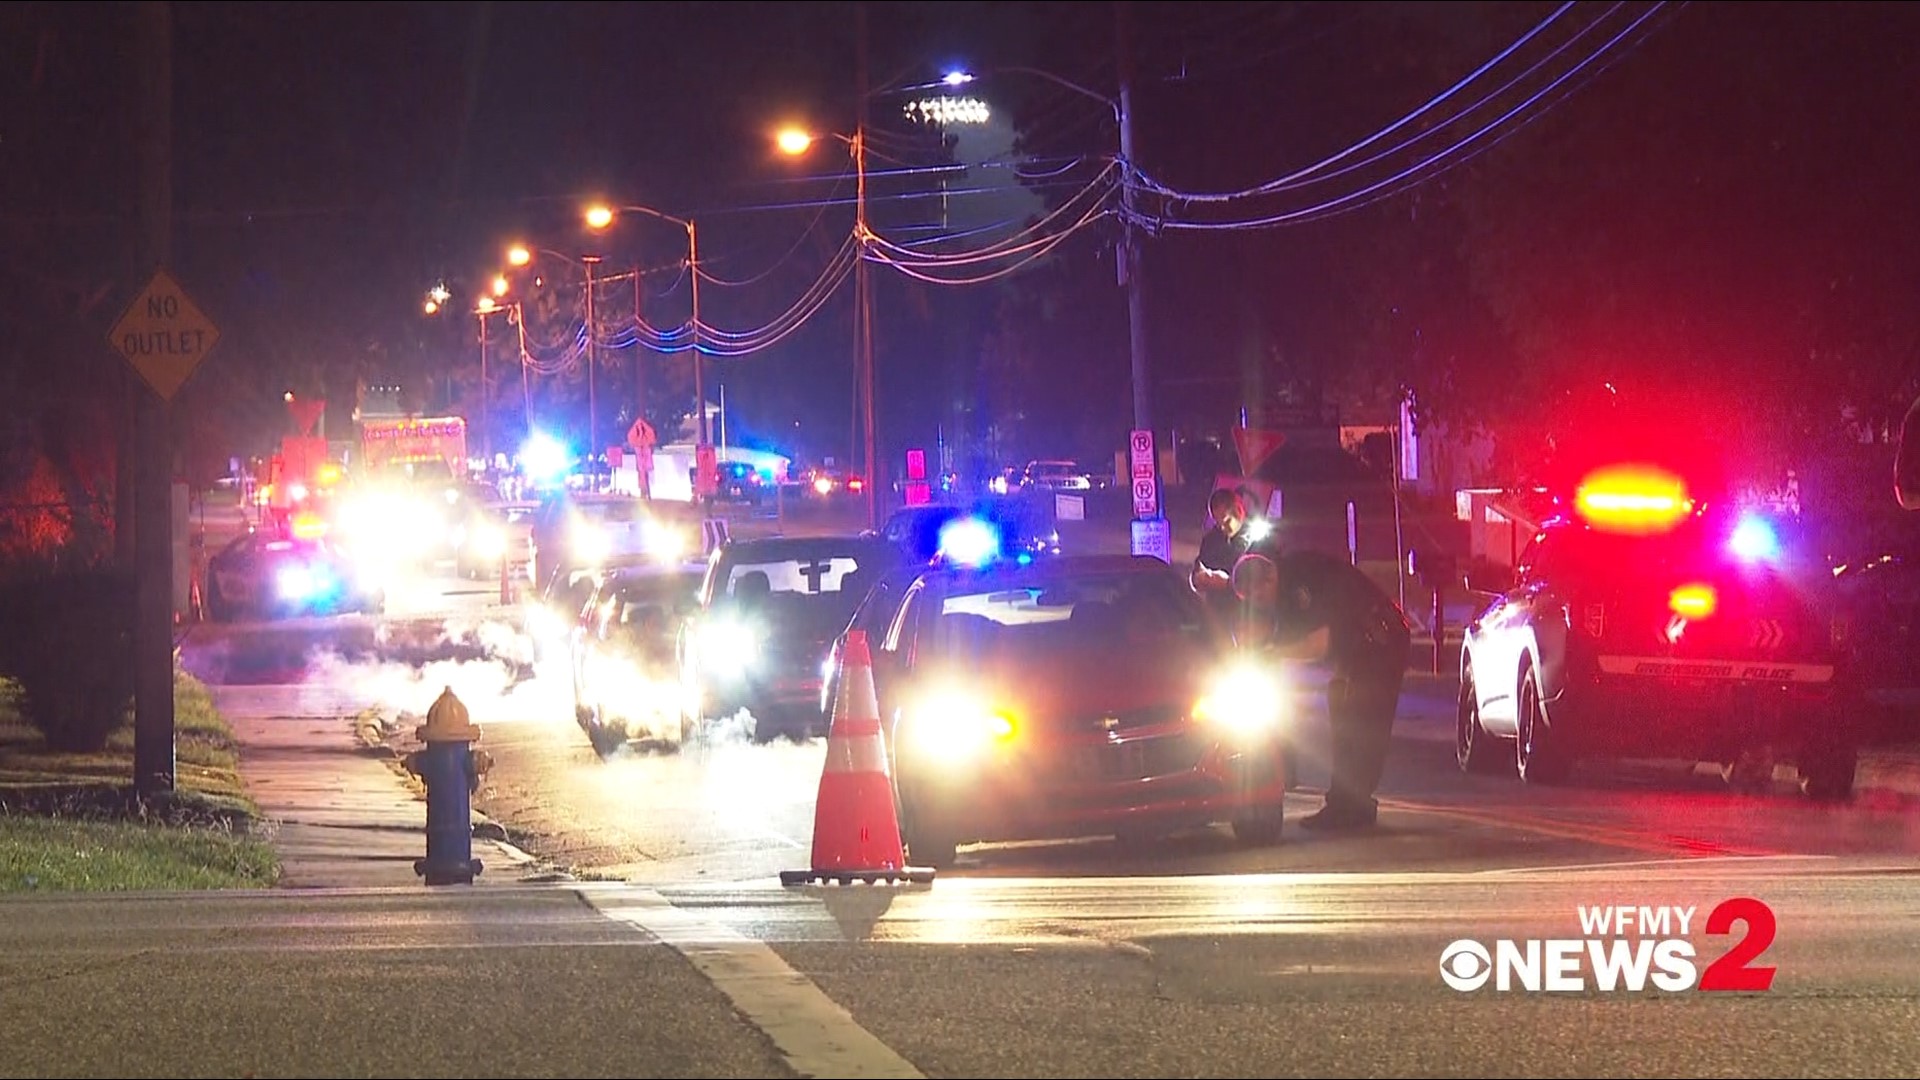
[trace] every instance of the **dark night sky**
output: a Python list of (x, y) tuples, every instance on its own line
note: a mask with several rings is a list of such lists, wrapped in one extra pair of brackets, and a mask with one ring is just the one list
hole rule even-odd
[[(753, 277), (773, 265), (817, 218), (816, 238), (754, 287), (707, 290), (707, 322), (744, 329), (777, 314), (810, 282), (852, 220), (850, 207), (745, 211), (741, 208), (821, 199), (833, 186), (798, 179), (845, 169), (845, 156), (824, 147), (803, 163), (775, 157), (768, 134), (790, 118), (845, 131), (854, 122), (854, 17), (852, 4), (176, 4), (176, 265), (227, 331), (216, 378), (260, 391), (311, 364), (416, 334), (425, 287), (481, 283), (512, 237), (566, 249), (590, 243), (577, 222), (581, 200), (595, 194), (701, 217), (703, 258), (722, 277)], [(1799, 345), (1786, 312), (1847, 310), (1898, 337), (1920, 247), (1909, 192), (1916, 169), (1912, 17), (1898, 5), (1692, 3), (1622, 62), (1526, 130), (1433, 187), (1341, 218), (1280, 230), (1157, 237), (1150, 255), (1156, 364), (1180, 374), (1159, 390), (1170, 422), (1229, 420), (1236, 388), (1196, 380), (1233, 375), (1250, 349), (1337, 356), (1376, 328), (1381, 309), (1445, 309), (1465, 277), (1460, 242), (1404, 228), (1424, 198), (1509, 207), (1502, 260), (1552, 333), (1530, 345), (1591, 357), (1634, 348), (1670, 367), (1676, 350), (1742, 363)], [(1490, 55), (1556, 4), (1139, 4), (1139, 159), (1156, 178), (1187, 190), (1227, 190), (1279, 174), (1372, 132)], [(134, 192), (126, 82), (130, 6), (16, 4), (0, 17), (6, 96), (0, 138), (0, 210), (9, 237), (10, 319), (31, 318), (50, 294), (71, 305), (108, 292), (71, 319), (82, 330), (109, 320), (132, 288), (125, 255)], [(892, 3), (871, 5), (872, 82), (933, 80), (950, 67), (1040, 66), (1110, 93), (1115, 79), (1111, 9), (1106, 4)], [(892, 438), (922, 441), (942, 402), (914, 372), (969, 365), (998, 293), (913, 287), (881, 270), (883, 407)], [(850, 289), (781, 347), (721, 365), (742, 423), (764, 429), (844, 430), (850, 402)], [(1060, 262), (1088, 302), (1058, 366), (1093, 379), (1093, 395), (1125, 426), (1125, 353), (1106, 222), (1064, 247)], [(1035, 124), (1027, 151), (1036, 157), (1112, 152), (1114, 127), (1099, 105), (1038, 80), (1003, 73), (968, 89)], [(677, 230), (638, 223), (620, 227), (608, 261), (667, 263), (681, 254)], [(985, 208), (955, 198), (948, 227), (990, 222), (1014, 206), (1002, 195)], [(893, 204), (885, 221), (900, 228), (929, 222), (925, 200)], [(875, 117), (898, 128), (895, 104), (880, 100)], [(1594, 280), (1619, 293), (1596, 305)]]

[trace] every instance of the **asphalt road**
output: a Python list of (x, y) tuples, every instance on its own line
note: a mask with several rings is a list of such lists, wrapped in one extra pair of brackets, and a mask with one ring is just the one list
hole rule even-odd
[[(805, 867), (824, 746), (721, 741), (682, 752), (597, 759), (572, 720), (564, 681), (490, 656), (514, 617), (448, 580), (415, 620), (226, 628), (188, 641), (189, 662), (225, 681), (298, 682), (349, 711), (422, 711), (442, 682), (459, 684), (495, 761), (479, 803), (533, 853), (578, 875), (576, 884), (420, 893), (10, 906), (0, 922), (0, 1017), (25, 993), (35, 1004), (3, 1067), (37, 1075), (209, 1073), (387, 1075), (762, 1075), (1031, 1076), (1303, 1075), (1565, 1076), (1915, 1075), (1920, 1068), (1920, 899), (1920, 822), (1908, 811), (1810, 805), (1789, 790), (1745, 796), (1679, 768), (1644, 766), (1593, 774), (1557, 790), (1462, 774), (1452, 765), (1446, 691), (1410, 681), (1374, 834), (1323, 838), (1292, 827), (1280, 846), (1249, 850), (1219, 829), (1129, 849), (1108, 841), (971, 847), (929, 887), (781, 888), (776, 872)], [(1587, 938), (1579, 905), (1692, 907), (1686, 938), (1702, 970), (1738, 937), (1707, 933), (1708, 912), (1739, 895), (1770, 905), (1778, 931), (1759, 961), (1779, 969), (1769, 992), (1452, 990), (1441, 978), (1441, 951), (1457, 939)], [(304, 1018), (212, 1052), (185, 1034), (241, 1005)], [(1323, 783), (1324, 725), (1303, 726), (1306, 786)], [(104, 1037), (75, 1042), (70, 1016), (108, 1017)], [(1290, 819), (1319, 806), (1310, 790), (1291, 801)], [(420, 1008), (449, 1010), (444, 1029), (415, 1018)], [(456, 649), (438, 643), (444, 615), (454, 618)]]
[(766, 1038), (737, 1016), (718, 987), (695, 972), (680, 955), (596, 913), (572, 892), (475, 892), (215, 895), (22, 899), (0, 907), (0, 1016), (5, 1016), (0, 1074), (12, 1076), (445, 1076), (776, 1077), (792, 1075)]

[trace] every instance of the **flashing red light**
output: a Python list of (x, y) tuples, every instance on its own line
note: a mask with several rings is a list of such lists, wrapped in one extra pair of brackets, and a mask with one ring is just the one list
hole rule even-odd
[(1672, 473), (1652, 466), (1622, 465), (1598, 470), (1588, 476), (1576, 492), (1576, 507), (1582, 518), (1596, 527), (1619, 532), (1660, 532), (1668, 530), (1693, 511), (1694, 503), (1683, 480)]
[(1684, 619), (1693, 620), (1703, 619), (1712, 615), (1717, 605), (1717, 594), (1711, 586), (1696, 583), (1677, 587), (1670, 595), (1670, 607), (1673, 612)]
[(847, 480), (848, 488), (853, 491), (860, 491), (864, 489), (864, 481), (857, 477)]

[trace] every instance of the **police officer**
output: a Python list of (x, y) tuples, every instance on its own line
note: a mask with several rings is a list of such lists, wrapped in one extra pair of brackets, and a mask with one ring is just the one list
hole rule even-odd
[(1410, 625), (1398, 605), (1368, 576), (1346, 560), (1315, 550), (1282, 552), (1272, 559), (1258, 552), (1243, 557), (1232, 574), (1234, 589), (1261, 621), (1271, 620), (1271, 633), (1262, 651), (1273, 658), (1319, 663), (1331, 670), (1327, 694), (1332, 747), (1331, 777), (1323, 808), (1301, 822), (1304, 827), (1318, 829), (1360, 828), (1374, 825), (1377, 815), (1376, 790), (1381, 779), (1411, 649)]
[(1190, 576), (1192, 586), (1218, 615), (1229, 621), (1237, 616), (1240, 606), (1235, 596), (1232, 575), (1235, 565), (1251, 548), (1246, 507), (1239, 494), (1231, 488), (1215, 489), (1209, 499), (1209, 513), (1215, 524), (1203, 534)]

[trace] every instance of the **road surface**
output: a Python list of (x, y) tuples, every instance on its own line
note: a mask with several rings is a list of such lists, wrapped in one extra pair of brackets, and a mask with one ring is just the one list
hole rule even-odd
[[(1920, 821), (1908, 810), (1810, 805), (1791, 791), (1735, 795), (1715, 778), (1655, 765), (1596, 772), (1555, 790), (1460, 774), (1451, 761), (1448, 688), (1411, 680), (1373, 835), (1322, 837), (1292, 827), (1280, 846), (1248, 850), (1219, 829), (1126, 849), (1108, 841), (971, 847), (929, 887), (780, 887), (777, 872), (806, 866), (824, 745), (719, 741), (681, 753), (596, 758), (571, 716), (565, 683), (489, 654), (514, 615), (448, 580), (412, 619), (215, 628), (188, 639), (187, 663), (222, 682), (300, 682), (308, 700), (339, 711), (422, 712), (442, 685), (458, 683), (494, 759), (479, 805), (571, 882), (448, 890), (12, 904), (0, 923), (0, 1015), (30, 1019), (8, 1048), (22, 1072), (481, 1075), (1167, 1076), (1294, 1075), (1571, 1076), (1916, 1075), (1920, 1016)], [(1442, 979), (1441, 953), (1454, 941), (1611, 938), (1581, 923), (1581, 906), (1688, 910), (1685, 938), (1701, 972), (1752, 928), (1709, 933), (1709, 912), (1738, 896), (1769, 906), (1775, 933), (1757, 962), (1778, 969), (1766, 993), (1593, 989), (1591, 967), (1580, 990), (1453, 989)], [(1302, 740), (1318, 759), (1325, 729), (1309, 721)], [(230, 1040), (189, 1036), (219, 1016)], [(1324, 762), (1309, 760), (1303, 783), (1323, 783)], [(1318, 808), (1305, 791), (1288, 816)]]

